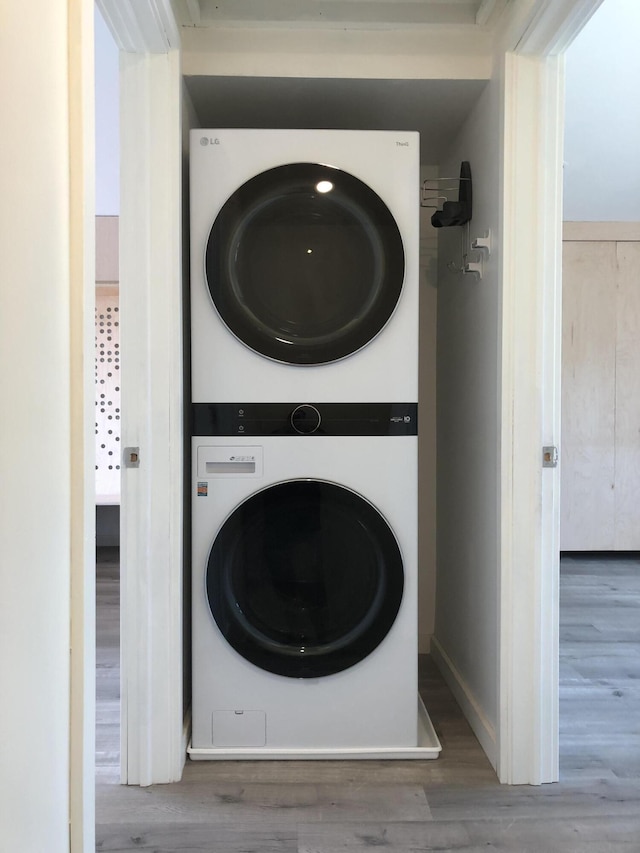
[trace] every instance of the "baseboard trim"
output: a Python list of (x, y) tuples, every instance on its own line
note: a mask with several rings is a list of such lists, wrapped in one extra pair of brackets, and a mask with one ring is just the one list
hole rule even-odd
[(497, 770), (497, 748), (495, 727), (490, 723), (471, 690), (434, 635), (431, 639), (431, 655), (443, 677), (461, 708), (475, 735), (493, 767)]

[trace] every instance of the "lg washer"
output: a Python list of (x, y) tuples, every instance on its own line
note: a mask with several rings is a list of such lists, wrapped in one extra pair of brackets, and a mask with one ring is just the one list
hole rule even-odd
[(417, 408), (415, 404), (314, 404), (198, 404), (194, 405), (193, 470), (193, 653), (192, 758), (381, 756), (435, 758), (440, 748), (432, 729), (425, 743), (424, 714), (419, 719), (417, 692)]
[(196, 402), (268, 401), (299, 399), (340, 402), (416, 401), (417, 393), (418, 339), (418, 290), (419, 134), (411, 132), (308, 130), (253, 130), (203, 129), (191, 131), (190, 179), (191, 235), (192, 400)]

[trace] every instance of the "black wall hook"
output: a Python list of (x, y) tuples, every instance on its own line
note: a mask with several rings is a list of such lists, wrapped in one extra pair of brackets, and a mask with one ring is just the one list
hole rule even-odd
[(431, 217), (431, 224), (436, 228), (465, 225), (472, 219), (472, 182), (470, 165), (469, 161), (462, 161), (460, 172), (458, 201), (445, 201), (441, 210), (437, 210)]

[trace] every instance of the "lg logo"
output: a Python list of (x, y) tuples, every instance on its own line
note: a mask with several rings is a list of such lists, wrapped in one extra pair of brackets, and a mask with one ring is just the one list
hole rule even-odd
[(217, 138), (201, 137), (200, 142), (201, 146), (208, 146), (209, 144), (214, 145), (219, 145), (220, 143), (219, 139)]

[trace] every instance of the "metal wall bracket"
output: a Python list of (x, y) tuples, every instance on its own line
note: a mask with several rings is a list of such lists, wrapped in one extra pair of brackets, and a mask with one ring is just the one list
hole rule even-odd
[(542, 451), (542, 466), (545, 468), (556, 468), (558, 464), (559, 455), (557, 446), (543, 446)]
[(465, 255), (462, 271), (466, 274), (473, 274), (477, 275), (480, 280), (483, 276), (483, 266), (481, 258), (480, 259), (471, 261), (467, 260)]
[(471, 248), (477, 250), (484, 250), (487, 252), (487, 256), (491, 254), (491, 231), (487, 229), (482, 236), (479, 236), (474, 239), (471, 244)]
[[(442, 209), (437, 209), (431, 218), (431, 224), (436, 228), (466, 225), (472, 219), (472, 179), (469, 161), (461, 161), (460, 176), (458, 180), (458, 201), (450, 200), (441, 194), (446, 190), (438, 189), (435, 196), (424, 198), (425, 203), (431, 200), (437, 201), (444, 199)], [(449, 178), (431, 180), (436, 183), (440, 180), (456, 180)], [(429, 179), (424, 183), (430, 183)], [(423, 206), (431, 206), (427, 204)]]

